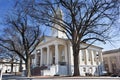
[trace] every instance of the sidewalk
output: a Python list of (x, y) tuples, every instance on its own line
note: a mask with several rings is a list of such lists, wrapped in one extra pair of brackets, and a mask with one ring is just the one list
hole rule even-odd
[(120, 80), (120, 77), (110, 77), (106, 76), (102, 77), (104, 76), (100, 77), (78, 77), (80, 76), (76, 77), (71, 77), (59, 76), (33, 76), (33, 78), (38, 79), (65, 79), (65, 80), (69, 79), (73, 80), (73, 79), (77, 80), (75, 79), (85, 79), (83, 80), (90, 79), (101, 79), (99, 80), (104, 79), (105, 80), (106, 79), (110, 80), (109, 79), (113, 80), (111, 79), (115, 80), (113, 79)]
[(2, 80), (120, 80), (120, 77), (72, 77), (58, 76), (33, 76), (28, 78), (28, 77), (17, 76), (9, 74), (7, 74), (5, 75), (4, 73), (3, 78)]

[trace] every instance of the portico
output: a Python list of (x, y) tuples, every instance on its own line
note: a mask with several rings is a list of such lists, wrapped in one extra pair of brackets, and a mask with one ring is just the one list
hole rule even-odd
[[(57, 65), (61, 63), (62, 62), (67, 63), (67, 48), (65, 44), (61, 42), (62, 43), (54, 42), (54, 40), (52, 44), (52, 40), (50, 44), (45, 44), (47, 45), (43, 44), (39, 44), (41, 45), (37, 48), (36, 53), (37, 53), (35, 57), (36, 58), (37, 58), (35, 62), (37, 63), (35, 64), (40, 64), (37, 66), (47, 65), (45, 66), (53, 65)], [(38, 53), (40, 55), (38, 58)]]

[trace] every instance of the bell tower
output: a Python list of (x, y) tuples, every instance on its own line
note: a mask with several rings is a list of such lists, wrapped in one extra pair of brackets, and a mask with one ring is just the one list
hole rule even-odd
[[(60, 25), (56, 24), (55, 23), (53, 24), (53, 28), (52, 28), (52, 34), (51, 34), (53, 37), (58, 37), (58, 38), (67, 38), (66, 34), (64, 32), (61, 32), (61, 31), (66, 31)], [(62, 21), (61, 20), (63, 19), (63, 13), (59, 6), (57, 7), (57, 9), (56, 9), (56, 14), (54, 14), (55, 20), (54, 21), (56, 21), (56, 20), (59, 22), (62, 23)], [(58, 19), (58, 20), (57, 19)], [(58, 29), (58, 30), (57, 30)]]

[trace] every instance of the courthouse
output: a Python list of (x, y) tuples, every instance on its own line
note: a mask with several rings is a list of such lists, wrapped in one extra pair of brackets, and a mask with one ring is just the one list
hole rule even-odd
[[(65, 33), (59, 31), (55, 29), (52, 29), (52, 31), (51, 36), (44, 36), (44, 40), (40, 43), (39, 44), (34, 52), (33, 51), (34, 58), (32, 58), (32, 68), (45, 66), (45, 68), (41, 70), (40, 71), (42, 76), (48, 75), (52, 75), (50, 76), (57, 75), (73, 75), (74, 68), (73, 53), (72, 45), (70, 41), (67, 38), (65, 34)], [(102, 49), (102, 48), (97, 46), (91, 45), (90, 47), (84, 50), (80, 50), (79, 55), (79, 68), (80, 74), (81, 76), (85, 76), (88, 72), (91, 75), (102, 75), (102, 71), (104, 70), (103, 64)], [(61, 17), (62, 13), (61, 10), (58, 9), (57, 12), (58, 16), (60, 15)], [(64, 30), (61, 27), (55, 24), (55, 25), (52, 26), (59, 28), (60, 30)], [(89, 45), (85, 43), (84, 43), (80, 45), (82, 46), (80, 47), (84, 47)]]

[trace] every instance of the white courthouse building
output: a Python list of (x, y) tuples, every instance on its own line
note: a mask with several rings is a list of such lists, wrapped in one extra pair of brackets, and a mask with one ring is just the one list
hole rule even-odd
[[(57, 30), (53, 29), (52, 30), (52, 36), (45, 36), (43, 41), (38, 45), (36, 49), (32, 55), (36, 56), (32, 60), (32, 67), (38, 67), (45, 66), (48, 68), (41, 70), (41, 75), (52, 75), (73, 75), (74, 68), (73, 53), (72, 45), (68, 39), (67, 38), (65, 34)], [(92, 75), (101, 75), (103, 70), (104, 70), (103, 64), (102, 49), (102, 48), (97, 46), (91, 45), (88, 49), (82, 50), (80, 50), (79, 57), (79, 68), (80, 74), (81, 76), (85, 76), (86, 73), (88, 73)], [(56, 27), (62, 30), (63, 29), (59, 26), (57, 25), (53, 25)], [(89, 45), (84, 43), (85, 44), (81, 44), (81, 46), (85, 47), (85, 46)], [(61, 14), (61, 12), (59, 11), (57, 12)]]
[[(33, 54), (34, 55), (35, 55), (34, 59), (32, 59), (32, 64), (34, 67), (38, 67), (39, 65), (39, 67), (44, 65), (48, 67), (46, 68), (48, 69), (42, 70), (42, 75), (72, 75), (73, 73), (73, 68), (74, 70), (73, 63), (74, 65), (73, 58), (73, 53), (72, 46), (69, 40), (67, 39), (60, 38), (61, 34), (60, 33), (60, 37), (58, 34), (58, 37), (57, 38), (53, 36), (49, 37), (51, 36), (45, 36), (43, 41), (39, 44)], [(103, 64), (102, 49), (102, 48), (92, 45), (87, 49), (83, 50), (80, 50), (79, 57), (79, 64), (80, 74), (81, 76), (85, 76), (85, 73), (91, 73), (93, 75), (99, 75), (97, 74), (101, 75), (103, 70), (104, 70)], [(87, 46), (87, 44), (82, 44), (82, 46)], [(59, 33), (59, 31), (57, 32)]]

